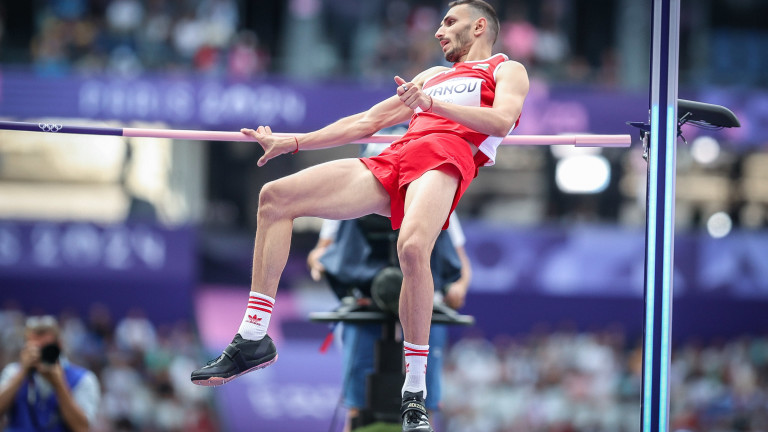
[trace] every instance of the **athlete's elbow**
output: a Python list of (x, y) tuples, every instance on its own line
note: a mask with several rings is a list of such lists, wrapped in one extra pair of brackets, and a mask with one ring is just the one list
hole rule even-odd
[(493, 136), (503, 137), (509, 134), (514, 125), (514, 123), (502, 122), (494, 127), (494, 129), (491, 134)]
[(512, 116), (505, 115), (505, 116), (498, 118), (495, 124), (495, 128), (493, 136), (499, 136), (503, 137), (508, 135), (512, 130), (515, 126), (518, 116), (510, 117)]

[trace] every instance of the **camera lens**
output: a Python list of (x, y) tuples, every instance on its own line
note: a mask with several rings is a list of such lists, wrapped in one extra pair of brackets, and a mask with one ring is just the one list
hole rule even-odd
[(41, 348), (41, 362), (49, 364), (54, 364), (57, 362), (61, 352), (60, 346), (56, 343), (51, 343), (46, 345)]

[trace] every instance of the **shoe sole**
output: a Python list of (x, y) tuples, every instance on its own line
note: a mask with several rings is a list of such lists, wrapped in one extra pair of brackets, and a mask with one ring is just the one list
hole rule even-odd
[[(430, 427), (429, 429), (409, 429), (410, 431), (419, 432), (434, 432), (434, 429)], [(406, 429), (403, 429), (403, 431), (406, 431)]]
[(273, 359), (261, 364), (248, 369), (235, 375), (228, 377), (212, 377), (205, 379), (196, 380), (192, 380), (192, 383), (201, 386), (210, 387), (214, 387), (222, 385), (227, 383), (241, 376), (253, 371), (265, 368), (275, 363), (278, 358), (277, 353)]

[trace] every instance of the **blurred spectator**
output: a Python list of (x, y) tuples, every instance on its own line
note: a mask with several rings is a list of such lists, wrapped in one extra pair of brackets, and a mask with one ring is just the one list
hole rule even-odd
[[(183, 322), (158, 328), (139, 311), (131, 312), (114, 325), (111, 311), (97, 304), (92, 306), (88, 319), (84, 320), (72, 312), (63, 313), (59, 321), (62, 345), (67, 347), (66, 358), (74, 360), (93, 371), (101, 383), (102, 393), (100, 401), (93, 410), (91, 430), (99, 432), (114, 431), (165, 431), (208, 432), (221, 430), (212, 407), (211, 393), (189, 383), (189, 374), (200, 360), (201, 346), (191, 326)], [(8, 342), (25, 333), (25, 315), (12, 305), (7, 305), (0, 313), (0, 361), (0, 367), (17, 358), (21, 345)], [(5, 369), (12, 371), (14, 366), (9, 365)], [(4, 381), (8, 372), (2, 372)]]
[(253, 31), (243, 30), (237, 36), (234, 43), (230, 49), (228, 57), (228, 74), (232, 77), (240, 79), (252, 78), (265, 72), (268, 68), (270, 63), (269, 54), (259, 46), (258, 36)]
[(88, 431), (94, 423), (100, 400), (99, 382), (93, 372), (69, 362), (66, 357), (61, 356), (62, 347), (58, 322), (53, 316), (35, 316), (27, 318), (24, 333), (25, 345), (20, 349), (19, 360), (6, 366), (0, 375), (0, 415), (7, 418), (7, 431), (58, 430)]
[(142, 311), (138, 309), (134, 309), (124, 318), (117, 325), (115, 331), (116, 341), (118, 348), (125, 350), (143, 353), (155, 348), (157, 345), (157, 338), (154, 326), (146, 317)]
[(22, 348), (24, 339), (23, 330), (24, 314), (13, 304), (5, 304), (2, 310), (0, 308), (0, 365), (4, 365), (16, 359), (15, 354)]
[(325, 27), (325, 32), (329, 37), (332, 44), (336, 49), (339, 61), (339, 69), (335, 72), (344, 73), (348, 73), (353, 67), (352, 61), (354, 52), (354, 47), (361, 16), (361, 12), (364, 8), (364, 3), (357, 0), (326, 0), (322, 2), (323, 8), (323, 15)]
[(172, 37), (173, 46), (181, 59), (190, 60), (194, 57), (197, 50), (201, 48), (205, 42), (205, 23), (197, 17), (190, 11), (178, 20), (173, 28)]
[(114, 0), (107, 6), (106, 13), (106, 21), (110, 29), (117, 34), (129, 34), (137, 30), (144, 20), (144, 9), (142, 3), (136, 0)]
[(369, 65), (365, 65), (363, 69), (363, 76), (373, 80), (391, 80), (394, 75), (402, 72), (407, 64), (407, 56), (402, 55), (410, 48), (409, 39), (402, 36), (408, 32), (407, 25), (409, 10), (409, 6), (406, 2), (399, 0), (394, 0), (387, 5), (382, 16), (381, 29), (378, 35), (375, 52)]
[(60, 75), (66, 73), (69, 69), (70, 59), (67, 55), (67, 34), (64, 22), (52, 17), (47, 17), (42, 19), (39, 32), (31, 42), (31, 50), (35, 68), (38, 73), (42, 75)]
[(523, 13), (515, 9), (511, 9), (510, 19), (501, 23), (500, 36), (500, 40), (503, 45), (503, 51), (516, 60), (527, 65), (532, 64), (535, 52), (535, 47), (538, 34), (536, 27), (525, 18)]

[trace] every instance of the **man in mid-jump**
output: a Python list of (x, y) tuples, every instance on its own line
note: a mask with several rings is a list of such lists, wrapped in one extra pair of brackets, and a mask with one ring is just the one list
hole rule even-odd
[(334, 147), (367, 137), (382, 129), (410, 120), (406, 134), (377, 157), (337, 160), (314, 166), (267, 184), (261, 189), (257, 218), (251, 291), (246, 312), (237, 334), (221, 356), (192, 373), (192, 382), (201, 385), (220, 385), (250, 371), (268, 366), (277, 360), (277, 351), (271, 339), (266, 334), (280, 277), (287, 262), (294, 218), (305, 216), (342, 220), (374, 213), (390, 217), (393, 229), (400, 229), (397, 250), (404, 278), (400, 298), (400, 319), (404, 334), (404, 354), (407, 366), (402, 394), (403, 431), (432, 431), (424, 404), (426, 393), (425, 376), (434, 287), (430, 267), (430, 254), (440, 230), (447, 228), (448, 218), (480, 167), (494, 164), (497, 146), (516, 126), (529, 88), (527, 73), (523, 65), (491, 51), (499, 30), (498, 19), (492, 7), (482, 0), (460, 0), (452, 2), (435, 35), (451, 67), (437, 66), (418, 74), (410, 83), (396, 76), (397, 93), (364, 112), (343, 118), (323, 128), (299, 137), (279, 137), (272, 135), (269, 126), (242, 130), (260, 143), (264, 150), (258, 167), (280, 154)]

